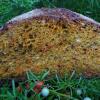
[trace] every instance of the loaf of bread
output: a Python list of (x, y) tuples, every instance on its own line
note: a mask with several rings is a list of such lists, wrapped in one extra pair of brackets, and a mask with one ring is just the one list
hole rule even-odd
[(40, 9), (36, 9), (16, 17), (7, 22), (1, 29), (0, 27), (0, 78), (7, 77), (17, 76), (22, 75), (27, 71), (30, 70), (37, 74), (42, 72), (44, 70), (49, 70), (51, 75), (55, 73), (62, 75), (66, 73), (70, 74), (73, 70), (77, 72), (76, 73), (85, 75), (86, 76), (100, 76), (100, 23), (97, 22), (89, 18), (82, 15), (63, 8), (55, 8), (51, 9), (44, 8)]

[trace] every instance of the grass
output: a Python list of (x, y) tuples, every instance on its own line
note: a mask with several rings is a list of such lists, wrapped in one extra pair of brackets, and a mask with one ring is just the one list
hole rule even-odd
[[(10, 87), (9, 85), (11, 84), (7, 84), (7, 81), (0, 89), (0, 100), (34, 100), (32, 99), (37, 100), (82, 100), (86, 97), (90, 97), (91, 99), (92, 100), (99, 100), (100, 98), (100, 88), (99, 83), (100, 85), (100, 79), (98, 78), (87, 79), (82, 76), (78, 76), (74, 71), (71, 76), (65, 75), (64, 77), (60, 77), (60, 76), (56, 74), (54, 77), (50, 77), (48, 76), (49, 72), (48, 71), (44, 71), (44, 72), (38, 75), (36, 75), (30, 71), (26, 73), (26, 80), (21, 82), (14, 81), (12, 78), (12, 82)], [(39, 81), (44, 83), (41, 88), (47, 87), (48, 88), (50, 92), (48, 96), (47, 97), (43, 97), (41, 94), (41, 90), (40, 92), (36, 92), (34, 88)], [(77, 94), (77, 90), (80, 89), (82, 92), (82, 94), (80, 95)]]
[[(46, 71), (40, 74), (41, 75), (36, 75), (30, 71), (26, 73), (26, 80), (21, 82), (16, 82), (13, 78), (11, 84), (6, 80), (6, 83), (1, 86), (0, 87), (0, 100), (41, 100), (82, 100), (86, 97), (90, 97), (91, 99), (92, 100), (100, 100), (100, 78), (98, 78), (86, 79), (86, 78), (82, 76), (78, 76), (73, 72), (71, 76), (66, 75), (63, 77), (58, 76), (60, 75), (56, 75), (53, 77), (48, 77), (48, 73), (50, 73)], [(50, 8), (54, 8), (58, 7), (61, 8), (65, 8), (81, 13), (94, 19), (100, 22), (100, 0), (0, 0), (0, 26), (1, 26), (6, 22), (13, 17), (21, 14), (36, 8), (46, 7)], [(34, 87), (36, 86), (36, 82), (38, 81), (42, 82), (43, 80), (44, 84), (41, 88), (46, 87), (48, 87), (50, 92), (48, 97), (44, 97), (41, 95), (41, 91), (40, 93), (36, 93), (36, 91), (34, 91)], [(77, 89), (80, 89), (82, 92), (81, 96), (76, 93)], [(27, 89), (25, 84), (27, 83), (29, 86), (29, 88)]]

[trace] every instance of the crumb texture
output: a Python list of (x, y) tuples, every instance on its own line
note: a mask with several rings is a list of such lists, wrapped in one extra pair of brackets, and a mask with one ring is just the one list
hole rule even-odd
[(83, 74), (87, 76), (96, 76), (94, 75), (100, 76), (100, 27), (99, 23), (96, 22), (91, 19), (92, 20), (89, 20), (80, 16), (76, 13), (69, 10), (63, 9), (37, 9), (16, 17), (11, 20), (5, 24), (5, 25), (0, 31), (0, 77), (8, 77), (21, 75), (26, 72), (26, 71), (31, 70), (36, 73), (40, 73), (44, 70), (50, 70), (51, 74), (56, 73), (58, 73), (62, 75), (65, 73), (71, 73), (74, 69), (78, 74)]

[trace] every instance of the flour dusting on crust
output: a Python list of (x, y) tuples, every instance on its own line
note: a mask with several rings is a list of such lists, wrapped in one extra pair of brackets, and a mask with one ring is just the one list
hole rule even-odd
[[(51, 9), (51, 10), (47, 8), (45, 9), (36, 9), (29, 12), (27, 12), (21, 15), (17, 16), (12, 19), (8, 21), (8, 23), (14, 21), (20, 21), (25, 19), (30, 18), (41, 15), (50, 14), (48, 15), (53, 16), (57, 17), (59, 14), (57, 16), (56, 15), (56, 11), (55, 14), (53, 12), (52, 14), (53, 10), (55, 10), (54, 11), (59, 10), (59, 12), (60, 14), (63, 10), (63, 7), (62, 9), (56, 8), (56, 9)], [(100, 25), (100, 23), (95, 21), (95, 20), (92, 19), (81, 14), (74, 12), (70, 10), (67, 9), (65, 10), (71, 12), (69, 13), (76, 14), (76, 16), (80, 17), (78, 18), (82, 18), (82, 19), (93, 23), (96, 24)], [(45, 11), (46, 10), (48, 11)], [(60, 12), (60, 10), (61, 10), (61, 11)], [(69, 12), (67, 12), (67, 13), (68, 13)]]
[(10, 20), (9, 21), (8, 23), (14, 21), (20, 21), (25, 19), (34, 17), (35, 16), (43, 15), (44, 14), (42, 10), (40, 9), (37, 9), (30, 11), (21, 15), (17, 16)]

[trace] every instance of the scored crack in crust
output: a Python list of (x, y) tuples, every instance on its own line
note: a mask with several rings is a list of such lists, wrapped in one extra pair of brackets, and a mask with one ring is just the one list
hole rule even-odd
[(44, 70), (50, 70), (50, 74), (59, 73), (60, 75), (64, 75), (64, 73), (71, 73), (74, 69), (78, 74), (83, 74), (87, 76), (96, 76), (94, 75), (100, 76), (100, 23), (97, 22), (89, 18), (77, 13), (71, 11), (66, 9), (59, 8), (51, 9), (44, 8), (42, 9), (36, 9), (29, 12), (16, 17), (7, 22), (0, 30), (0, 76), (1, 78), (5, 77), (9, 77), (21, 75), (27, 71), (30, 70), (37, 74), (43, 71)]

